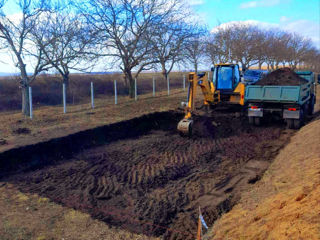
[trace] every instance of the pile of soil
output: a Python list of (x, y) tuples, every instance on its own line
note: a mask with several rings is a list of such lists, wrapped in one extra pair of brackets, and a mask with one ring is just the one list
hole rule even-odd
[(256, 85), (275, 85), (277, 86), (282, 85), (291, 86), (295, 86), (306, 83), (308, 81), (307, 80), (299, 76), (299, 75), (289, 68), (285, 67), (286, 68), (281, 68), (274, 71), (270, 73), (257, 82), (256, 81)]
[[(77, 152), (71, 149), (67, 152), (73, 152), (71, 157), (62, 161), (55, 160), (52, 165), (46, 166), (10, 176), (4, 179), (15, 184), (22, 192), (37, 193), (65, 206), (87, 212), (92, 216), (107, 223), (131, 231), (156, 236), (163, 236), (163, 239), (178, 240), (194, 240), (197, 230), (198, 208), (201, 207), (205, 220), (210, 227), (223, 212), (228, 212), (238, 200), (241, 192), (249, 188), (251, 184), (258, 180), (277, 153), (288, 140), (292, 132), (283, 135), (284, 125), (268, 126), (262, 128), (250, 126), (247, 122), (246, 117), (236, 117), (234, 113), (222, 112), (214, 112), (212, 116), (203, 118), (195, 116), (195, 124), (198, 134), (194, 137), (181, 137), (176, 130), (177, 123), (182, 118), (181, 114), (170, 113), (159, 115), (154, 114), (140, 119), (129, 120), (122, 124), (117, 124), (102, 133), (106, 141)], [(90, 138), (83, 135), (82, 140)], [(40, 155), (46, 159), (51, 156)], [(93, 138), (98, 133), (93, 131)], [(122, 138), (114, 136), (127, 136)], [(109, 138), (111, 133), (114, 138)], [(73, 145), (76, 151), (77, 145)]]

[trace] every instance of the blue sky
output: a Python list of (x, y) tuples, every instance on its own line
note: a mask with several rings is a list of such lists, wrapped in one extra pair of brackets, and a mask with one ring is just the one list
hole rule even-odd
[[(272, 27), (276, 27), (289, 32), (296, 32), (313, 40), (315, 46), (320, 50), (320, 0), (242, 0), (184, 0), (192, 6), (192, 8), (197, 14), (202, 22), (207, 25), (210, 31), (221, 24), (227, 24), (231, 22), (242, 22), (253, 23), (265, 28)], [(12, 63), (11, 57), (5, 51), (0, 54), (0, 72), (16, 72), (17, 70)], [(17, 6), (15, 4), (16, 0), (8, 0), (4, 9), (7, 15), (14, 14), (18, 12)]]
[(253, 1), (239, 0), (190, 0), (188, 1), (192, 6), (198, 15), (199, 14), (208, 27), (212, 29), (220, 24), (235, 21), (253, 21), (262, 26), (278, 27), (284, 30), (291, 32), (295, 31), (306, 37), (310, 37), (314, 42), (316, 46), (320, 49), (320, 0), (257, 0)]

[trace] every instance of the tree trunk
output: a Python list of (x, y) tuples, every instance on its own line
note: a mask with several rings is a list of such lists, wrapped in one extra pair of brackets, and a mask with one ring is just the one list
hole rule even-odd
[(247, 69), (247, 67), (245, 63), (240, 62), (241, 64), (241, 68), (242, 72), (245, 72)]
[(194, 64), (194, 68), (196, 75), (198, 72), (198, 65), (196, 61)]
[(166, 68), (164, 63), (161, 63), (162, 69), (162, 74), (165, 81), (167, 81), (168, 77), (168, 72)]
[(131, 98), (135, 98), (135, 81), (132, 77), (131, 75), (131, 78), (127, 79), (129, 80), (129, 97)]
[(128, 82), (129, 97), (132, 98), (136, 97), (135, 96), (135, 81), (132, 75), (131, 71), (126, 71), (125, 74), (126, 81)]
[(22, 113), (27, 116), (31, 115), (30, 114), (30, 110), (29, 97), (29, 85), (25, 84), (24, 83), (21, 87), (22, 93)]
[(259, 70), (263, 69), (262, 68), (262, 61), (259, 61), (258, 66), (259, 64)]

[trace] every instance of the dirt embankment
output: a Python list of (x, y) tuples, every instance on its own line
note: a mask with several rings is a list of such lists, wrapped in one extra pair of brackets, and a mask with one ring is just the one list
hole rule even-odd
[(289, 68), (285, 67), (286, 68), (281, 68), (274, 71), (268, 74), (262, 78), (262, 79), (255, 83), (255, 85), (279, 85), (294, 86), (302, 84), (307, 83), (307, 80), (299, 76), (299, 75)]
[[(207, 125), (204, 129), (198, 128), (198, 134), (191, 138), (182, 138), (176, 131), (176, 125), (182, 117), (181, 113), (170, 112), (150, 115), (97, 129), (77, 134), (64, 138), (32, 146), (36, 151), (27, 148), (21, 149), (18, 155), (12, 152), (1, 154), (0, 159), (16, 160), (10, 167), (2, 167), (3, 171), (12, 170), (16, 167), (25, 170), (2, 179), (16, 185), (22, 192), (35, 193), (67, 206), (87, 212), (93, 217), (123, 229), (155, 236), (163, 235), (165, 239), (195, 239), (198, 209), (200, 205), (209, 226), (224, 212), (228, 211), (238, 200), (241, 192), (247, 189), (259, 179), (277, 153), (286, 143), (294, 131), (285, 130), (282, 124), (274, 123), (261, 128), (250, 126), (245, 117), (239, 117), (233, 112), (216, 112), (210, 117), (204, 118)], [(212, 133), (203, 135), (205, 128)]]
[(315, 240), (320, 239), (320, 203), (319, 199), (320, 193), (320, 150), (319, 146), (320, 140), (320, 106), (318, 102), (316, 109), (315, 120), (302, 128), (291, 140), (289, 144), (281, 151), (262, 178), (250, 191), (244, 192), (240, 202), (228, 213), (224, 215), (217, 221), (212, 230), (206, 239), (213, 239), (217, 240), (228, 239), (232, 240), (243, 239), (306, 239)]

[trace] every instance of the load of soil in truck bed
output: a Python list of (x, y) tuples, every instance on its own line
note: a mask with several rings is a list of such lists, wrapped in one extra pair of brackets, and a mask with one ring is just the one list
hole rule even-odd
[(257, 82), (256, 81), (256, 85), (275, 85), (277, 86), (282, 85), (291, 86), (295, 86), (306, 83), (308, 81), (305, 79), (300, 77), (299, 75), (289, 68), (285, 67), (287, 68), (281, 68), (274, 71), (270, 73)]

